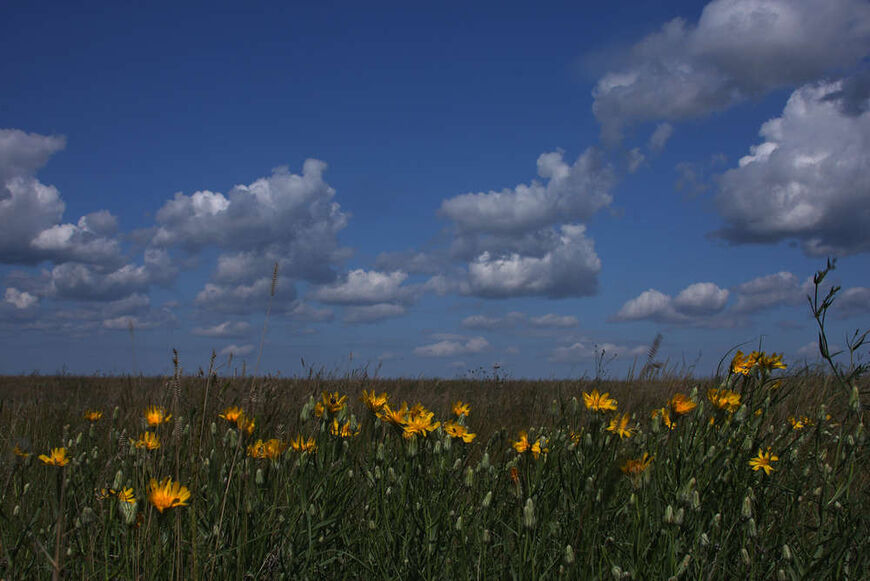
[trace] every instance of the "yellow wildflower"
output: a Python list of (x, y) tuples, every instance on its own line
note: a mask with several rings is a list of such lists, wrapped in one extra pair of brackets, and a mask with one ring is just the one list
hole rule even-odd
[(773, 455), (769, 450), (765, 453), (763, 450), (759, 449), (757, 456), (749, 460), (748, 464), (752, 467), (753, 471), (763, 470), (766, 475), (770, 475), (771, 472), (775, 470), (772, 466), (771, 463), (779, 460), (778, 456)]
[(612, 418), (606, 430), (618, 434), (620, 438), (630, 438), (633, 434), (634, 428), (627, 427), (630, 419), (629, 415), (627, 413), (620, 415), (618, 414)]
[(235, 406), (230, 406), (217, 415), (218, 417), (232, 423), (236, 423), (238, 419), (244, 415), (242, 408)]
[(172, 417), (172, 414), (167, 414), (165, 408), (161, 406), (156, 406), (152, 405), (145, 409), (144, 414), (146, 421), (149, 426), (156, 426), (170, 421)]
[(682, 393), (675, 393), (669, 401), (668, 404), (672, 411), (677, 415), (685, 415), (697, 407), (697, 403)]
[(541, 453), (548, 453), (550, 449), (543, 447), (547, 443), (546, 439), (542, 437), (536, 440), (534, 444), (532, 444), (531, 449), (534, 459), (538, 459)]
[(753, 352), (748, 356), (738, 349), (731, 363), (731, 372), (736, 374), (749, 375), (751, 369), (756, 363), (757, 352)]
[(433, 431), (440, 426), (440, 422), (432, 422), (434, 413), (426, 410), (420, 406), (423, 409), (412, 415), (410, 413), (403, 427), (403, 437), (408, 438), (418, 435), (427, 436), (429, 432)]
[(277, 459), (283, 452), (287, 448), (287, 444), (278, 439), (274, 438), (266, 441), (259, 439), (254, 443), (247, 447), (248, 455), (255, 458), (264, 459)]
[(454, 403), (452, 409), (453, 412), (457, 417), (468, 416), (470, 412), (470, 403), (464, 403), (460, 400)]
[(719, 389), (715, 388), (708, 389), (707, 395), (708, 399), (718, 408), (732, 413), (740, 407), (741, 395), (726, 388)]
[(355, 433), (352, 429), (351, 422), (346, 420), (343, 425), (340, 424), (337, 418), (334, 418), (330, 429), (330, 433), (335, 436), (338, 436), (342, 438), (346, 438), (353, 437), (359, 434), (359, 429)]
[(528, 435), (526, 431), (521, 431), (519, 434), (519, 439), (512, 443), (513, 448), (520, 454), (531, 452), (536, 460), (542, 452), (546, 453), (550, 451), (543, 447), (546, 443), (546, 439), (542, 438), (538, 438), (533, 444), (528, 438)]
[(671, 419), (670, 414), (670, 410), (667, 406), (659, 409), (653, 410), (651, 415), (653, 419), (661, 415), (662, 422), (665, 426), (671, 430), (675, 428), (675, 422)]
[(617, 400), (609, 397), (609, 393), (607, 392), (600, 394), (596, 388), (590, 393), (583, 392), (584, 403), (586, 408), (593, 411), (615, 411), (617, 408)]
[(302, 435), (297, 435), (297, 437), (290, 441), (290, 445), (295, 451), (300, 452), (315, 452), (317, 448), (316, 440), (312, 437), (310, 437), (304, 441)]
[(19, 444), (15, 444), (12, 450), (14, 455), (21, 458), (25, 458), (30, 457), (31, 453), (24, 450)]
[(812, 420), (806, 416), (801, 416), (800, 418), (796, 418), (791, 415), (788, 420), (794, 430), (800, 430), (804, 428), (813, 424)]
[(69, 459), (66, 455), (67, 451), (63, 446), (58, 448), (52, 448), (49, 455), (42, 454), (38, 457), (44, 464), (62, 467), (69, 463)]
[(149, 500), (161, 514), (166, 509), (177, 507), (187, 506), (191, 494), (188, 488), (181, 485), (178, 481), (173, 483), (171, 477), (167, 477), (158, 483), (155, 478), (150, 479), (150, 487), (148, 496)]
[(376, 395), (375, 390), (373, 388), (369, 394), (364, 389), (360, 399), (373, 413), (377, 414), (388, 401), (388, 395), (385, 391), (379, 395)]
[(769, 371), (775, 369), (786, 369), (787, 365), (782, 360), (782, 354), (773, 353), (770, 355), (765, 355), (763, 352), (758, 355), (757, 361), (758, 365), (764, 369)]
[(469, 432), (466, 427), (451, 421), (449, 421), (444, 424), (444, 431), (452, 438), (461, 438), (466, 443), (470, 443), (477, 435)]
[(383, 422), (391, 424), (396, 427), (401, 428), (403, 427), (408, 418), (408, 410), (407, 403), (403, 402), (400, 409), (394, 410), (387, 403), (382, 407), (378, 415), (378, 416)]
[(156, 433), (150, 432), (143, 432), (135, 443), (135, 447), (140, 448), (144, 448), (148, 450), (152, 450), (160, 448), (161, 444), (159, 437)]
[(637, 459), (629, 459), (622, 465), (621, 469), (626, 475), (633, 476), (638, 476), (648, 468), (653, 458), (651, 457), (645, 452), (641, 458)]
[(418, 402), (408, 411), (408, 415), (409, 419), (416, 417), (422, 416), (428, 413), (428, 410), (424, 407), (422, 403)]
[(134, 493), (133, 487), (125, 487), (118, 491), (117, 491), (116, 495), (119, 501), (129, 504), (135, 504), (136, 500)]
[(111, 488), (103, 488), (98, 492), (96, 496), (98, 500), (104, 500), (113, 496), (115, 496), (122, 502), (130, 504), (134, 504), (136, 501), (133, 488), (127, 487), (120, 490), (116, 490)]
[(239, 431), (248, 435), (252, 434), (255, 428), (256, 423), (255, 419), (250, 417), (243, 413), (242, 413), (236, 418), (235, 422)]
[(322, 402), (319, 401), (315, 403), (314, 410), (315, 417), (322, 418), (326, 410), (326, 409)]
[(91, 410), (89, 409), (84, 412), (83, 416), (87, 421), (92, 422), (96, 422), (100, 420), (103, 415), (103, 412), (98, 410)]
[(526, 431), (520, 431), (518, 440), (511, 443), (516, 452), (521, 454), (526, 452), (531, 449), (531, 445), (528, 439), (528, 435)]
[(335, 414), (344, 408), (347, 397), (346, 395), (341, 395), (337, 392), (331, 393), (324, 391), (321, 397), (323, 405), (330, 413)]

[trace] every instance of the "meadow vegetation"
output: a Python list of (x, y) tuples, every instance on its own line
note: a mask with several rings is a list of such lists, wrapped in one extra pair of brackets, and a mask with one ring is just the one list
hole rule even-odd
[[(811, 300), (827, 368), (796, 368), (776, 354), (759, 350), (729, 354), (718, 377), (699, 379), (656, 371), (628, 381), (593, 379), (566, 381), (378, 379), (359, 373), (336, 377), (314, 374), (304, 378), (223, 378), (210, 369), (198, 374), (159, 378), (5, 377), (0, 388), (0, 579), (318, 579), (867, 579), (870, 568), (870, 475), (866, 431), (868, 394), (856, 354), (865, 342), (858, 333), (849, 344), (850, 361), (842, 366), (826, 346), (824, 319), (836, 296), (836, 288)], [(831, 266), (815, 275), (818, 288)]]

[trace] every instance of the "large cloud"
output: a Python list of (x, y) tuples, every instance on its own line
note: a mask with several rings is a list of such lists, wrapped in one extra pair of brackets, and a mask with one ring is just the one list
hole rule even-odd
[(521, 296), (546, 296), (554, 298), (594, 295), (597, 290), (597, 275), (601, 268), (601, 262), (594, 250), (594, 242), (586, 236), (586, 228), (582, 225), (563, 225), (558, 231), (552, 230), (545, 251), (537, 255), (524, 255), (517, 252), (503, 253), (484, 251), (469, 263), (467, 279), (461, 287), (465, 294), (490, 298), (503, 298)]
[(615, 183), (615, 171), (596, 149), (590, 147), (572, 164), (564, 162), (562, 151), (541, 154), (537, 161), (538, 176), (545, 179), (543, 183), (536, 180), (504, 190), (459, 195), (443, 201), (439, 213), (451, 221), (451, 242), (447, 251), (394, 253), (379, 256), (379, 264), (405, 268), (410, 272), (433, 275), (418, 289), (438, 294), (455, 293), (486, 298), (541, 296), (555, 298), (595, 295), (601, 262), (581, 220), (585, 220), (612, 202), (611, 190)]
[(611, 203), (612, 198), (609, 192), (614, 182), (614, 174), (612, 168), (602, 161), (596, 149), (588, 149), (571, 166), (564, 162), (562, 152), (551, 152), (540, 155), (537, 161), (538, 175), (548, 181), (544, 184), (536, 181), (498, 192), (466, 194), (443, 200), (440, 213), (453, 221), (461, 232), (513, 234), (538, 229), (552, 224), (585, 220), (597, 211)]
[(50, 156), (64, 147), (64, 139), (56, 136), (44, 136), (11, 129), (0, 129), (0, 222), (3, 226), (0, 230), (0, 263), (36, 263), (42, 259), (33, 249), (30, 242), (41, 232), (57, 224), (61, 219), (65, 206), (57, 189), (39, 182), (34, 176), (35, 172), (45, 164)]
[(199, 191), (189, 195), (178, 193), (158, 211), (156, 228), (151, 241), (155, 246), (168, 247), (179, 246), (195, 252), (206, 246), (214, 246), (227, 253), (219, 259), (218, 277), (226, 281), (250, 281), (253, 276), (260, 275), (276, 262), (280, 263), (282, 275), (322, 283), (334, 279), (333, 263), (347, 255), (346, 250), (339, 247), (336, 234), (347, 225), (348, 217), (333, 200), (335, 190), (322, 179), (327, 164), (319, 160), (309, 159), (304, 162), (301, 175), (292, 174), (284, 167), (276, 169), (270, 177), (259, 179), (249, 185), (237, 185), (226, 195), (208, 191)]
[(123, 260), (119, 243), (115, 238), (118, 220), (107, 211), (103, 210), (81, 217), (76, 224), (60, 223), (65, 207), (58, 190), (37, 180), (35, 174), (53, 154), (65, 146), (63, 137), (39, 135), (12, 129), (0, 129), (0, 224), (0, 262), (10, 264), (36, 264), (43, 261), (62, 263), (73, 261), (99, 265), (103, 268), (122, 266)]
[(737, 301), (733, 308), (736, 313), (751, 313), (784, 305), (796, 305), (801, 304), (806, 300), (806, 296), (812, 292), (813, 287), (811, 278), (802, 283), (794, 274), (786, 271), (781, 271), (774, 274), (758, 277), (736, 287)]
[(618, 141), (624, 126), (654, 120), (677, 120), (704, 115), (777, 88), (816, 80), (826, 73), (856, 64), (870, 51), (870, 5), (862, 0), (712, 0), (704, 9), (696, 25), (679, 18), (667, 23), (657, 32), (646, 37), (632, 48), (623, 64), (600, 79), (595, 87), (593, 111), (601, 123), (605, 140)]
[(843, 81), (804, 86), (792, 94), (781, 116), (765, 123), (759, 132), (766, 141), (751, 148), (751, 153), (740, 160), (739, 166), (724, 173), (720, 179), (717, 205), (727, 225), (717, 234), (734, 243), (773, 242), (788, 239), (799, 240), (805, 253), (812, 256), (865, 252), (870, 250), (870, 149), (870, 112), (866, 107), (870, 92), (863, 86), (864, 110), (857, 109), (861, 87), (845, 94)]

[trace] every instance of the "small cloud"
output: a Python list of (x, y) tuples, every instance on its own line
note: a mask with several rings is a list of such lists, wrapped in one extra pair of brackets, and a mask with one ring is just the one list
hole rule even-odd
[(654, 131), (651, 135), (648, 142), (648, 148), (654, 152), (660, 152), (664, 147), (667, 142), (672, 135), (674, 130), (671, 124), (665, 122), (663, 123), (659, 123)]
[(4, 300), (18, 309), (23, 310), (28, 309), (38, 304), (39, 298), (25, 291), (19, 291), (17, 288), (9, 287), (5, 290)]
[(611, 343), (595, 344), (577, 342), (569, 346), (557, 347), (548, 360), (555, 363), (576, 363), (589, 360), (593, 358), (599, 353), (603, 351), (608, 355), (616, 355), (620, 357), (634, 357), (644, 355), (648, 348), (644, 346), (639, 346), (632, 348)]
[(576, 317), (568, 315), (557, 315), (551, 313), (536, 317), (531, 317), (529, 320), (529, 325), (533, 327), (546, 328), (569, 328), (578, 326), (579, 322)]
[(463, 328), (476, 329), (496, 329), (504, 325), (505, 319), (501, 317), (490, 317), (483, 315), (471, 315), (462, 320), (461, 325)]
[(252, 344), (238, 345), (233, 344), (223, 348), (218, 354), (222, 356), (226, 356), (231, 354), (234, 356), (243, 357), (249, 355), (254, 352), (255, 347)]
[(368, 324), (373, 323), (387, 319), (400, 317), (406, 314), (406, 308), (401, 305), (387, 303), (361, 306), (347, 307), (343, 319), (344, 324)]
[(200, 336), (225, 338), (228, 337), (238, 337), (245, 336), (251, 332), (252, 328), (250, 323), (243, 321), (227, 321), (210, 327), (197, 327), (192, 330), (192, 334)]
[(426, 357), (451, 357), (464, 354), (473, 354), (482, 352), (490, 348), (489, 342), (484, 337), (474, 337), (463, 340), (446, 339), (433, 344), (421, 346), (414, 349), (414, 353), (419, 356)]

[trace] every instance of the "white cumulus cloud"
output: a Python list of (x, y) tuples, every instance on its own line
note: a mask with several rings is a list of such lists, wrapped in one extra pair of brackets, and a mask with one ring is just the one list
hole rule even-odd
[(5, 291), (4, 298), (5, 302), (10, 304), (21, 310), (28, 309), (38, 304), (39, 298), (25, 291), (20, 291), (13, 287), (7, 287)]
[(479, 337), (466, 338), (458, 337), (456, 338), (444, 339), (435, 343), (417, 347), (414, 349), (414, 353), (419, 356), (426, 357), (451, 357), (464, 354), (473, 354), (482, 352), (490, 348), (489, 342), (485, 338)]
[[(870, 251), (870, 186), (870, 110), (853, 115), (842, 105), (844, 81), (803, 86), (791, 95), (781, 116), (766, 122), (759, 131), (765, 141), (752, 147), (749, 154), (741, 159), (738, 166), (720, 176), (717, 206), (726, 224), (717, 234), (734, 243), (769, 243), (789, 239), (800, 240), (804, 252), (809, 256), (840, 255)], [(864, 100), (870, 99), (870, 88), (864, 88)]]
[(444, 200), (440, 210), (442, 215), (452, 220), (462, 232), (513, 234), (538, 229), (552, 224), (584, 220), (612, 202), (610, 192), (615, 180), (613, 169), (603, 161), (596, 150), (588, 149), (571, 165), (564, 162), (562, 152), (542, 153), (537, 162), (538, 176), (545, 179), (546, 183), (534, 181), (530, 184), (521, 184), (511, 189), (481, 193), (469, 193)]
[(550, 247), (541, 255), (523, 255), (517, 252), (502, 254), (485, 251), (469, 263), (467, 281), (463, 287), (464, 294), (492, 298), (501, 298), (521, 296), (546, 296), (554, 298), (573, 296), (588, 296), (597, 292), (597, 275), (601, 268), (601, 262), (594, 250), (594, 242), (586, 236), (585, 225), (572, 224), (563, 226), (549, 238)]
[(856, 64), (870, 52), (870, 6), (864, 0), (714, 0), (705, 6), (697, 24), (679, 18), (669, 21), (658, 32), (648, 35), (631, 49), (622, 63), (599, 80), (593, 92), (594, 100), (593, 111), (601, 123), (604, 139), (618, 142), (624, 127), (637, 123), (656, 120), (677, 120), (704, 115), (784, 86), (794, 86), (819, 79), (826, 73)]
[(252, 325), (245, 321), (226, 321), (219, 324), (207, 327), (195, 327), (191, 332), (195, 335), (209, 337), (218, 337), (222, 338), (229, 337), (243, 337), (249, 334), (252, 330)]
[(383, 303), (409, 300), (411, 290), (402, 286), (408, 275), (400, 270), (387, 273), (372, 270), (356, 269), (347, 273), (344, 278), (329, 285), (322, 286), (313, 293), (313, 297), (324, 303), (357, 305)]

